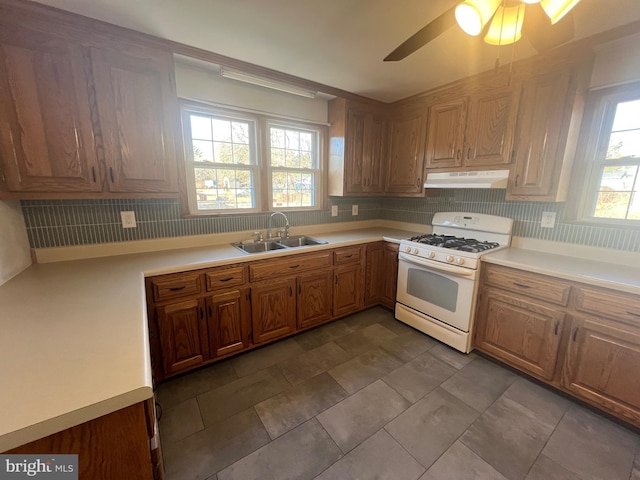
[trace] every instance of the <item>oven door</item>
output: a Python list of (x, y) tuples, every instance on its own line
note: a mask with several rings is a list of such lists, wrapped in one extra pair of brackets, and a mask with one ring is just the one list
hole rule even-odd
[(464, 332), (469, 332), (472, 313), (474, 307), (476, 270), (436, 262), (405, 254), (401, 252), (399, 256), (398, 282), (397, 289), (397, 301), (419, 312), (449, 325)]

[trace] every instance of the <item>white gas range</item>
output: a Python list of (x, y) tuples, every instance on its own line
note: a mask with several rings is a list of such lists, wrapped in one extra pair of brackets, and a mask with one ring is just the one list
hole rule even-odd
[(482, 214), (453, 212), (442, 212), (433, 215), (433, 233), (413, 237), (400, 242), (397, 300), (395, 312), (397, 319), (465, 353), (471, 348), (471, 329), (476, 300), (477, 284), (477, 272), (480, 256), (485, 253), (508, 247), (511, 241), (512, 220), (508, 218)]

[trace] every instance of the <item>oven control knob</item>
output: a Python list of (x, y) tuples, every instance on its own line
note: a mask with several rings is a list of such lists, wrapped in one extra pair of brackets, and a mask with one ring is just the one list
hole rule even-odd
[(407, 246), (406, 248), (406, 252), (409, 253), (411, 252), (411, 247)]
[(413, 252), (416, 256), (417, 255), (419, 254), (419, 250), (418, 248), (414, 248)]
[(430, 251), (428, 255), (429, 258), (434, 258), (436, 255), (437, 254), (433, 251)]
[(463, 265), (465, 262), (464, 258), (458, 258), (457, 260), (457, 264), (459, 265)]
[(454, 261), (454, 257), (450, 255), (449, 254), (446, 258), (447, 262), (452, 262)]

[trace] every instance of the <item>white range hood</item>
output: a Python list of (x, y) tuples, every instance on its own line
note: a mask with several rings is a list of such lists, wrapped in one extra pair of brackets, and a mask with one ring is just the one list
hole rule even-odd
[(428, 173), (423, 187), (428, 188), (506, 188), (509, 175), (509, 170), (489, 170), (487, 171), (472, 171), (456, 172), (434, 173)]

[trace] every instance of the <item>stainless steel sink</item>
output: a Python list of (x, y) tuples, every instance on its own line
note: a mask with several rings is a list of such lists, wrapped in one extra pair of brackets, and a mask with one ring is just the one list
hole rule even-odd
[(288, 247), (296, 247), (305, 246), (326, 244), (328, 242), (301, 235), (299, 236), (292, 236), (288, 238), (285, 238), (278, 240), (278, 243), (284, 245)]
[(275, 242), (276, 241), (261, 241), (263, 242), (245, 243), (241, 242), (237, 243), (232, 243), (232, 247), (233, 246), (247, 253), (257, 253), (269, 251), (282, 249), (286, 248), (285, 246)]
[(306, 246), (327, 244), (328, 242), (301, 235), (297, 236), (292, 236), (288, 238), (283, 238), (270, 240), (250, 242), (242, 242), (232, 243), (231, 245), (246, 253), (259, 253), (276, 250)]

